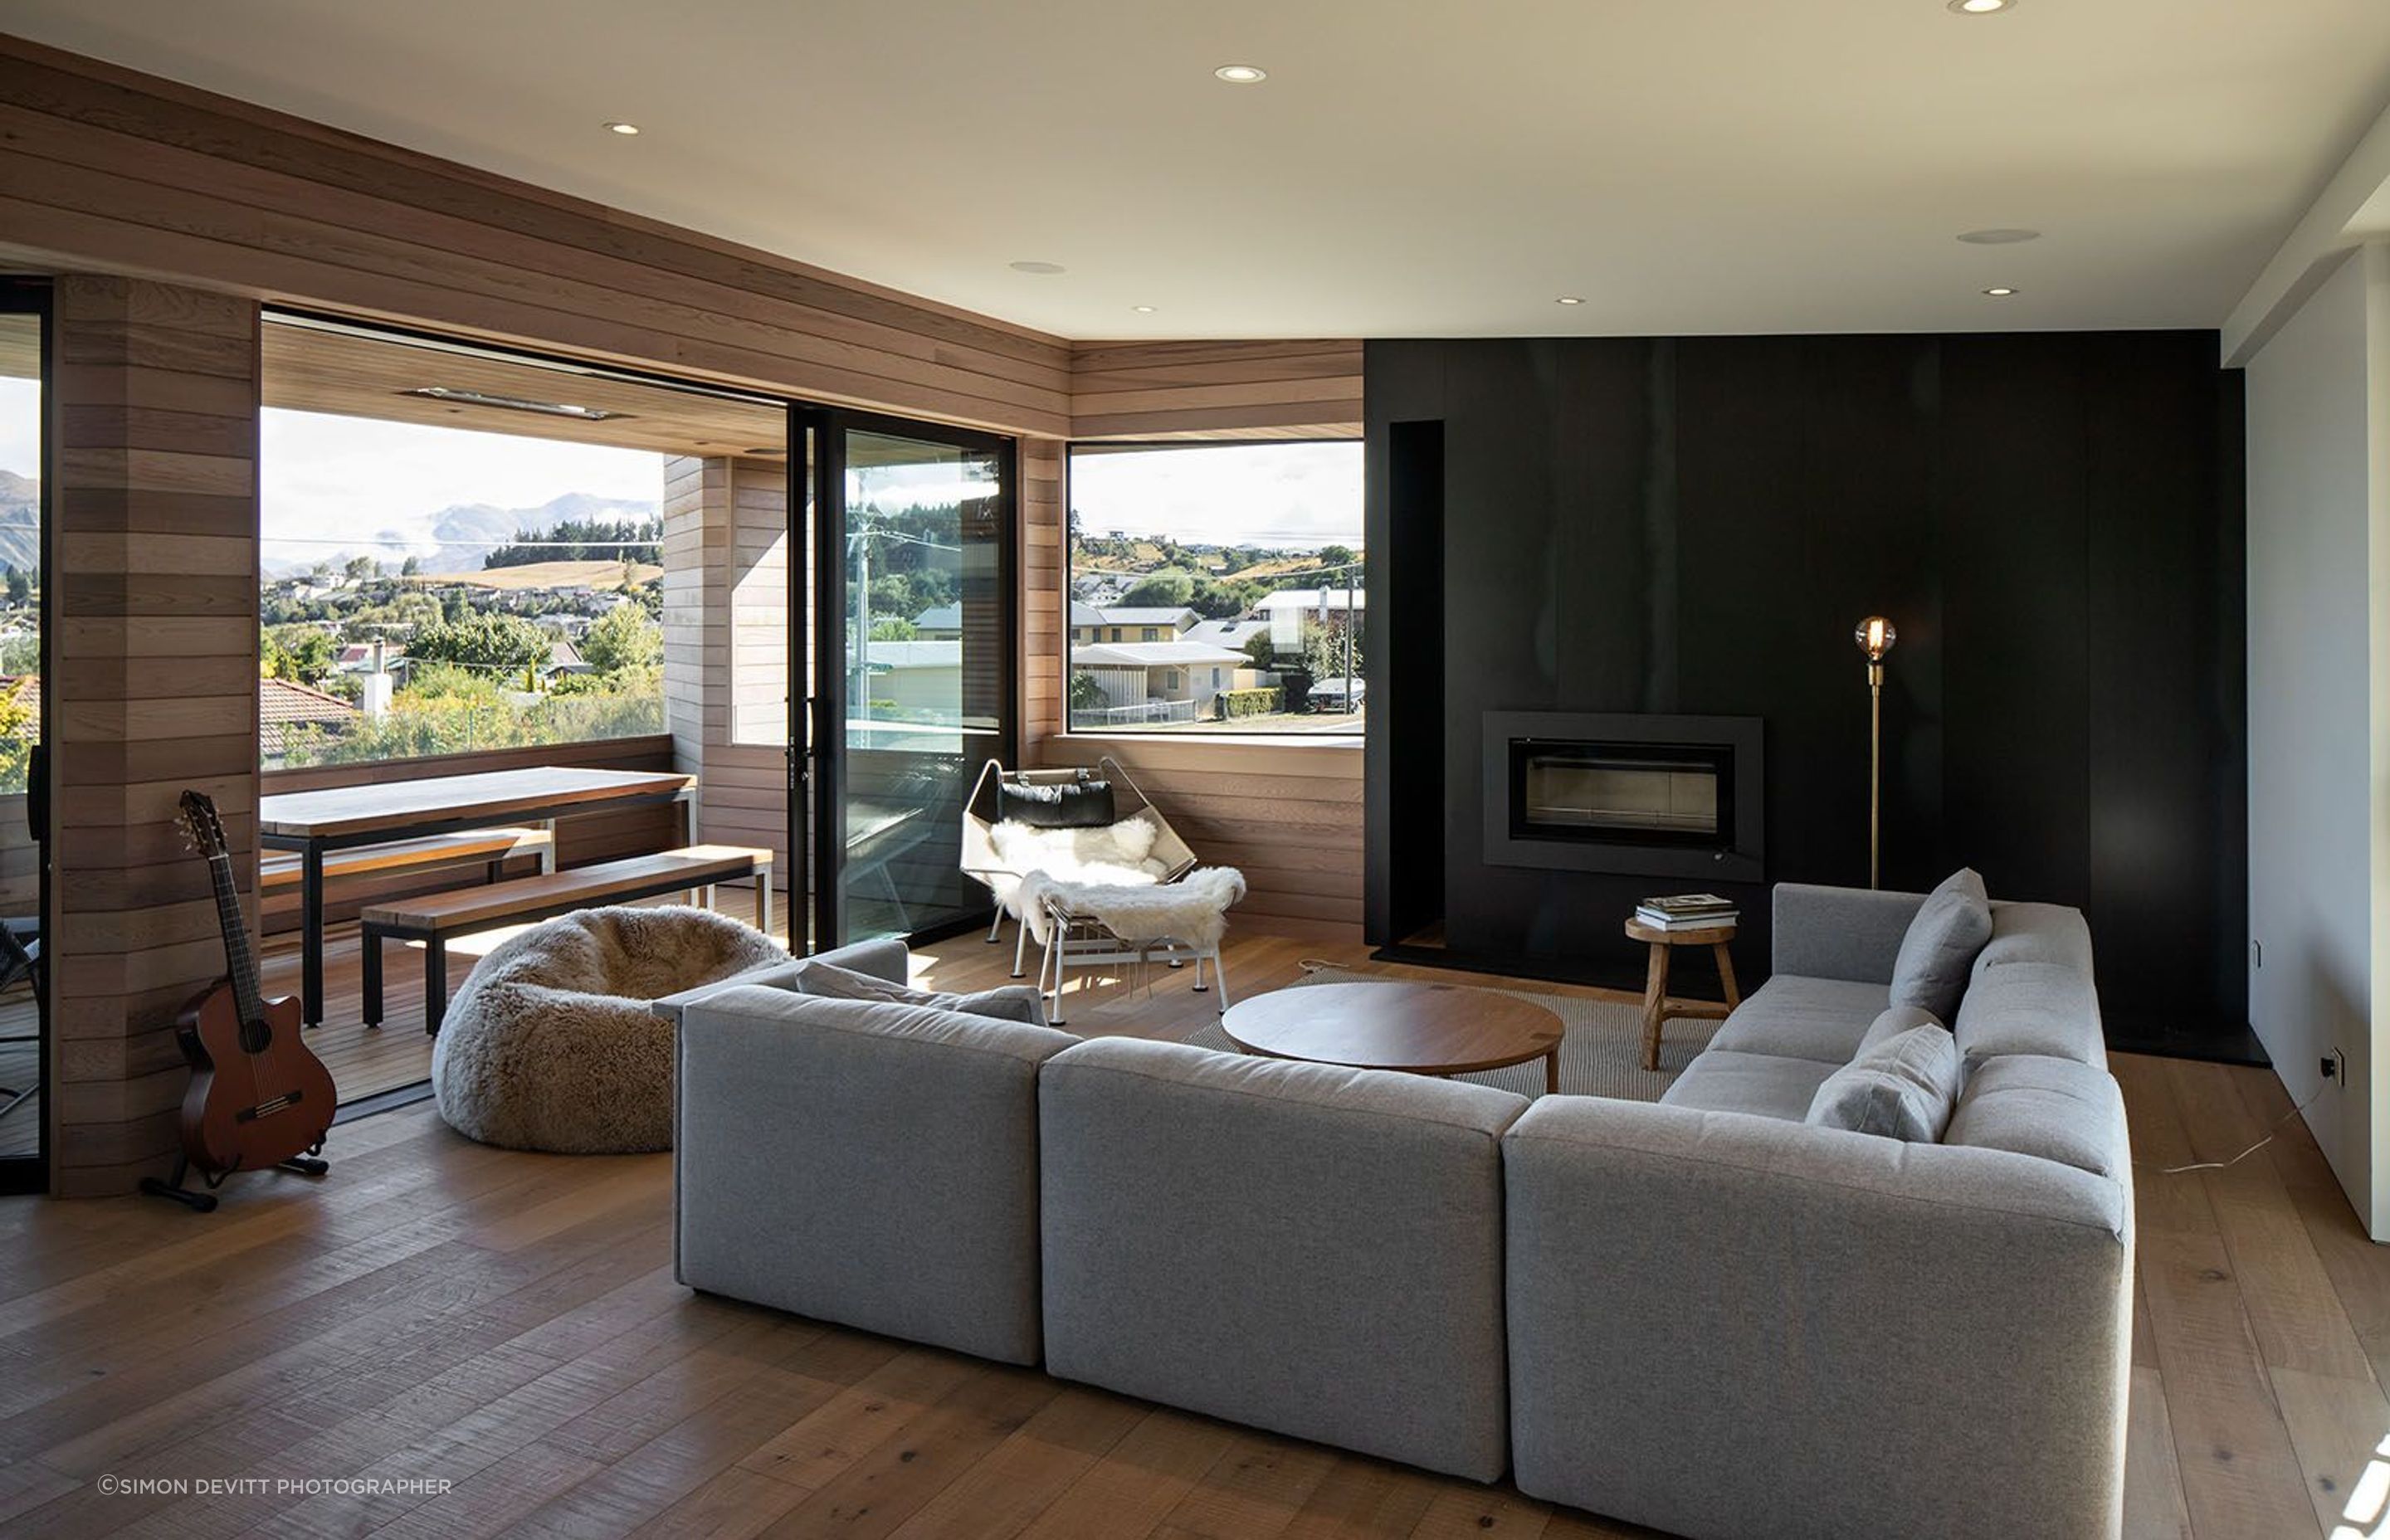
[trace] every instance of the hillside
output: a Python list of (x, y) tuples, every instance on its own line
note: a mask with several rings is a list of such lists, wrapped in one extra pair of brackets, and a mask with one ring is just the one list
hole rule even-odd
[(0, 468), (0, 564), (34, 573), (39, 568), (39, 481)]
[[(270, 577), (303, 573), (322, 559), (338, 565), (355, 554), (371, 555), (394, 567), (411, 553), (427, 571), (478, 571), (488, 551), (527, 532), (547, 530), (561, 521), (603, 519), (635, 522), (655, 517), (660, 504), (653, 500), (610, 498), (578, 492), (565, 494), (533, 507), (502, 507), (487, 504), (452, 505), (429, 515), (415, 529), (385, 528), (367, 537), (336, 527), (304, 531), (326, 541), (356, 539), (354, 545), (265, 539), (264, 568)], [(289, 529), (289, 519), (269, 517), (269, 527), (292, 536), (303, 532)]]

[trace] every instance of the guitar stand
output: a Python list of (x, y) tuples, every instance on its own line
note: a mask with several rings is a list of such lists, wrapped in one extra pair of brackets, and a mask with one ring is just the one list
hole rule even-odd
[[(200, 1173), (207, 1190), (187, 1189), (183, 1184), (191, 1168), (187, 1154), (179, 1152), (171, 1177), (162, 1181), (154, 1177), (142, 1177), (138, 1187), (142, 1193), (179, 1202), (198, 1213), (212, 1213), (219, 1204), (214, 1191), (239, 1168), (235, 1168), (212, 1175)], [(313, 1177), (322, 1177), (328, 1173), (328, 1161), (312, 1155), (297, 1155), (277, 1163), (276, 1169)]]

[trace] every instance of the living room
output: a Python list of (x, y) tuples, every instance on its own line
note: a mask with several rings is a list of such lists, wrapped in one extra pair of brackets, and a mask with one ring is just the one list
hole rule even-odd
[(2390, 587), (2390, 14), (2371, 1), (1830, 0), (1660, 6), (802, 6), (12, 3), (0, 25), (0, 1200), (6, 1533), (2362, 1536), (2390, 1530), (2390, 1053), (2376, 1054)]

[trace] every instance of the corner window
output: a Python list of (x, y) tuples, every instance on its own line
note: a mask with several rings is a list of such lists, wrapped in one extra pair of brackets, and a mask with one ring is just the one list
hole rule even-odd
[[(1073, 730), (1350, 736), (1360, 732), (1366, 709), (1362, 625), (1368, 604), (1363, 552), (1362, 445), (1355, 441), (1074, 445), (1069, 452), (1068, 720)], [(1132, 680), (1151, 680), (1152, 689), (1127, 687)]]

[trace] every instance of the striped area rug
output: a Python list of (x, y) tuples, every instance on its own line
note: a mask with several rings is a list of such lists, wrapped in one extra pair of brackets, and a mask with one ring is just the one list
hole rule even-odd
[[(1649, 1101), (1657, 1100), (1679, 1072), (1700, 1052), (1721, 1023), (1712, 1020), (1673, 1019), (1664, 1026), (1658, 1071), (1646, 1071), (1640, 1066), (1640, 1007), (1572, 995), (1548, 995), (1523, 990), (1502, 990), (1552, 1010), (1564, 1024), (1564, 1037), (1560, 1050), (1558, 1081), (1560, 1092)], [(1452, 1077), (1535, 1097), (1543, 1094), (1544, 1063), (1539, 1059), (1519, 1065)], [(1326, 982), (1385, 981), (1386, 975), (1333, 968), (1319, 968), (1291, 988)], [(1214, 1020), (1183, 1039), (1191, 1045), (1233, 1052), (1238, 1049)]]

